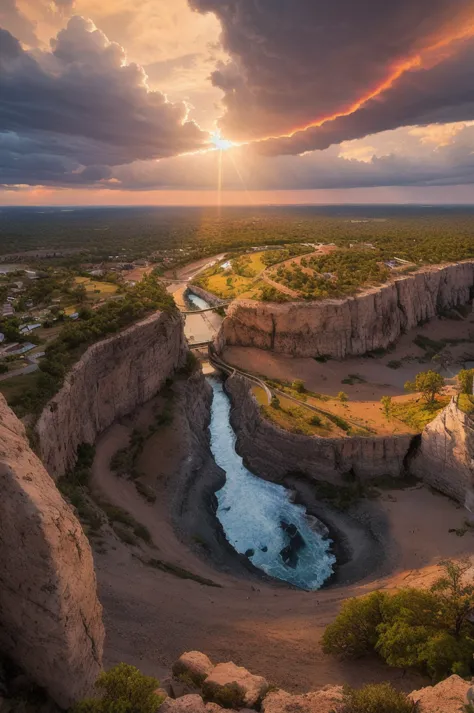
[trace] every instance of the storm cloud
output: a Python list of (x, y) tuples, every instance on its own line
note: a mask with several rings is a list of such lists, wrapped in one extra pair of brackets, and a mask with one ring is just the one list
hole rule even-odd
[(123, 47), (112, 42), (88, 20), (75, 15), (51, 43), (51, 51), (26, 51), (10, 33), (0, 29), (0, 127), (2, 147), (0, 171), (22, 170), (18, 167), (36, 156), (36, 172), (41, 174), (43, 167), (49, 172), (61, 166), (57, 179), (73, 181), (90, 166), (103, 166), (104, 177), (109, 173), (107, 167), (140, 159), (156, 159), (202, 148), (207, 145), (210, 136), (187, 118), (187, 107), (182, 103), (170, 103), (161, 92), (148, 89), (146, 73), (138, 64), (127, 63)]
[[(285, 139), (273, 142), (262, 150), (274, 153), (303, 151), (324, 147), (332, 143), (393, 127), (433, 120), (452, 120), (456, 117), (469, 118), (473, 116), (469, 103), (474, 84), (463, 63), (470, 60), (470, 46), (467, 50), (464, 42), (450, 42), (454, 38), (465, 38), (472, 35), (473, 0), (398, 0), (394, 2), (336, 0), (189, 0), (195, 10), (215, 13), (222, 25), (222, 43), (231, 60), (219, 65), (212, 75), (212, 82), (224, 92), (225, 113), (220, 121), (222, 132), (228, 139), (249, 140), (291, 134), (302, 127), (323, 123), (298, 134), (297, 140)], [(353, 120), (344, 121), (346, 114), (354, 115)], [(399, 83), (404, 85), (404, 91), (397, 93)], [(393, 90), (390, 100), (384, 94)], [(448, 107), (444, 114), (441, 110), (446, 102)], [(467, 99), (461, 94), (468, 87)], [(415, 95), (420, 89), (423, 97)]]

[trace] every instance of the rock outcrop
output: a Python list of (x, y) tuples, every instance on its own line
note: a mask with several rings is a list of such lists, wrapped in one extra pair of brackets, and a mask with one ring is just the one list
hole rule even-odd
[(252, 674), (245, 668), (237, 666), (232, 662), (217, 664), (203, 682), (202, 689), (204, 697), (214, 702), (221, 703), (226, 707), (253, 708), (259, 704), (267, 693), (269, 687), (267, 682), (263, 677)]
[(342, 687), (338, 686), (327, 686), (319, 691), (298, 695), (292, 695), (282, 690), (279, 690), (268, 694), (264, 700), (262, 706), (262, 713), (336, 713), (338, 705), (342, 699)]
[(410, 697), (416, 704), (418, 702), (417, 713), (465, 713), (466, 694), (471, 685), (468, 682), (456, 675), (452, 675), (447, 679), (432, 687), (428, 687), (411, 693)]
[(426, 268), (396, 279), (384, 285), (367, 290), (353, 297), (315, 302), (295, 302), (279, 304), (258, 302), (249, 300), (236, 300), (230, 306), (216, 341), (218, 351), (227, 345), (253, 346), (295, 356), (306, 357), (329, 355), (335, 358), (343, 358), (350, 355), (360, 355), (372, 350), (384, 348), (397, 340), (401, 334), (423, 321), (434, 317), (443, 310), (467, 303), (472, 297), (474, 282), (474, 261), (465, 261), (456, 264)]
[(62, 388), (43, 410), (36, 427), (41, 458), (49, 473), (55, 478), (61, 475), (75, 462), (77, 446), (83, 442), (94, 443), (97, 436), (117, 419), (129, 413), (155, 395), (169, 376), (184, 363), (187, 351), (180, 315), (158, 312), (119, 333), (92, 345), (70, 371)]
[(405, 458), (409, 450), (412, 438), (409, 434), (381, 437), (322, 438), (291, 433), (278, 427), (262, 416), (257, 402), (251, 393), (248, 382), (240, 376), (234, 376), (226, 380), (226, 389), (231, 396), (232, 404), (231, 421), (237, 436), (237, 447), (252, 471), (269, 480), (280, 481), (287, 473), (298, 471), (312, 479), (341, 483), (341, 474), (351, 472), (361, 480), (385, 475), (397, 477), (403, 474)]
[(90, 546), (75, 515), (64, 501), (42, 464), (29, 447), (24, 428), (0, 396), (0, 650), (17, 662), (33, 680), (46, 689), (54, 700), (64, 708), (88, 694), (100, 670), (104, 635), (101, 606), (96, 595), (96, 580)]
[(456, 397), (453, 397), (447, 407), (429, 424), (425, 428), (422, 434), (420, 446), (410, 464), (410, 471), (438, 490), (454, 498), (474, 513), (474, 422), (472, 418), (459, 409), (456, 402)]

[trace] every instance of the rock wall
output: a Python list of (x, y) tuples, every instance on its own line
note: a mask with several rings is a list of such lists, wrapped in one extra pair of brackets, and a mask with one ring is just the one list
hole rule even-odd
[(242, 300), (231, 303), (219, 334), (216, 339), (216, 347), (219, 351), (226, 345), (254, 346), (296, 356), (308, 357), (320, 355), (329, 355), (335, 358), (343, 358), (349, 355), (359, 355), (378, 348), (385, 348), (399, 337), (401, 333), (438, 314), (441, 310), (467, 303), (471, 297), (474, 284), (474, 261), (465, 261), (460, 263), (441, 267), (427, 268), (396, 279), (392, 282), (346, 299), (276, 304)]
[(231, 396), (232, 404), (231, 421), (237, 435), (237, 449), (243, 456), (250, 469), (261, 476), (270, 480), (280, 480), (289, 472), (299, 471), (311, 479), (327, 480), (334, 483), (341, 483), (341, 475), (352, 470), (357, 477), (365, 479), (386, 475), (398, 478), (404, 471), (404, 460), (410, 448), (412, 437), (408, 435), (381, 437), (323, 438), (294, 434), (281, 429), (261, 416), (258, 404), (250, 392), (248, 384), (242, 377), (234, 376), (226, 380), (226, 389)]
[(103, 641), (102, 609), (96, 595), (96, 580), (90, 546), (75, 515), (64, 501), (42, 464), (29, 447), (24, 428), (0, 396), (0, 649), (20, 665), (32, 679), (45, 688), (56, 702), (64, 708), (88, 694), (101, 668)]
[(191, 292), (200, 297), (207, 302), (211, 307), (227, 304), (225, 300), (222, 299), (200, 287), (193, 284), (186, 288), (186, 292)]
[(114, 336), (93, 344), (73, 367), (60, 391), (45, 407), (36, 425), (40, 456), (49, 473), (55, 478), (61, 475), (75, 462), (77, 445), (84, 442), (93, 443), (97, 435), (119, 418), (131, 412), (139, 405), (150, 399), (160, 388), (173, 371), (184, 363), (188, 351), (180, 315), (157, 312)]
[(420, 445), (410, 464), (410, 471), (440, 491), (454, 498), (474, 513), (474, 421), (457, 407), (456, 400), (454, 396), (450, 403), (423, 431)]

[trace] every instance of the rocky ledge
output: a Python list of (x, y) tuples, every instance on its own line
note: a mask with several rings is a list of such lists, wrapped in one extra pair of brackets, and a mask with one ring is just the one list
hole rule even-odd
[(474, 261), (465, 261), (456, 264), (425, 268), (349, 298), (309, 302), (293, 302), (280, 304), (259, 302), (248, 300), (236, 300), (230, 306), (216, 341), (216, 348), (221, 349), (226, 345), (252, 346), (300, 357), (327, 355), (340, 359), (350, 355), (361, 355), (376, 349), (386, 348), (398, 339), (402, 333), (448, 309), (467, 303), (473, 297), (474, 275)]
[(24, 428), (0, 394), (0, 486), (2, 494), (0, 501), (0, 650), (21, 666), (31, 679), (46, 689), (54, 700), (65, 708), (90, 693), (101, 667), (104, 632), (102, 622), (102, 608), (97, 598), (95, 573), (89, 542), (71, 509), (64, 501), (42, 464), (29, 447)]
[[(263, 677), (255, 675), (231, 662), (214, 665), (206, 655), (197, 651), (184, 653), (174, 665), (172, 678), (165, 682), (163, 692), (168, 696), (160, 708), (160, 713), (219, 713), (225, 709), (250, 713), (256, 709), (265, 713), (337, 713), (342, 710), (343, 690), (341, 686), (327, 686), (317, 691), (299, 695), (293, 695), (270, 686)], [(459, 677), (454, 675), (437, 685), (412, 692), (409, 696), (417, 706), (417, 713), (463, 713), (469, 684)]]
[(297, 471), (303, 474), (310, 480), (326, 480), (342, 485), (342, 475), (351, 472), (362, 480), (384, 475), (400, 477), (404, 470), (404, 460), (409, 450), (412, 439), (411, 435), (401, 435), (382, 437), (325, 438), (295, 434), (280, 428), (262, 416), (257, 402), (250, 390), (248, 381), (238, 375), (227, 379), (226, 388), (232, 399), (231, 421), (237, 436), (237, 447), (252, 471), (269, 480), (281, 481), (288, 473)]
[(421, 442), (410, 464), (410, 471), (438, 490), (448, 495), (467, 507), (470, 512), (474, 512), (474, 420), (458, 408), (456, 397), (453, 397), (447, 407), (441, 411), (433, 421), (425, 427), (421, 437)]
[(67, 376), (62, 388), (44, 409), (36, 425), (40, 456), (49, 473), (54, 477), (62, 475), (75, 462), (77, 446), (82, 443), (94, 443), (98, 434), (119, 418), (130, 413), (157, 393), (168, 377), (185, 362), (187, 351), (187, 346), (182, 326), (182, 317), (176, 313), (171, 314), (158, 312), (119, 333), (90, 346)]

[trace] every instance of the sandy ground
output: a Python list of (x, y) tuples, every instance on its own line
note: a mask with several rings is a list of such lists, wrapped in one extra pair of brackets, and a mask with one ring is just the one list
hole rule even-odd
[[(319, 642), (325, 626), (333, 620), (344, 598), (379, 588), (429, 583), (435, 574), (435, 563), (444, 557), (459, 557), (473, 552), (474, 536), (470, 531), (460, 538), (447, 530), (463, 527), (464, 511), (449, 500), (434, 494), (424, 487), (401, 491), (384, 492), (376, 504), (387, 520), (391, 544), (387, 549), (384, 576), (371, 575), (357, 585), (331, 587), (315, 593), (302, 592), (255, 578), (234, 576), (231, 571), (219, 571), (176, 536), (170, 517), (170, 499), (176, 495), (176, 473), (181, 459), (188, 457), (188, 453), (180, 451), (180, 424), (159, 431), (148, 441), (139, 463), (147, 483), (156, 489), (157, 502), (149, 505), (137, 493), (133, 484), (118, 478), (109, 468), (110, 455), (126, 444), (131, 429), (139, 423), (146, 427), (151, 412), (148, 404), (133, 418), (112, 426), (98, 441), (93, 473), (93, 487), (111, 502), (124, 508), (149, 528), (155, 547), (131, 548), (112, 538), (107, 540), (104, 554), (95, 553), (100, 597), (103, 604), (107, 634), (105, 656), (107, 666), (123, 661), (135, 664), (148, 674), (164, 676), (175, 658), (184, 650), (201, 649), (217, 661), (231, 660), (267, 677), (270, 681), (292, 691), (310, 690), (329, 683), (361, 684), (365, 682), (391, 680), (408, 691), (421, 686), (420, 677), (388, 669), (376, 661), (342, 663), (322, 653)], [(219, 588), (206, 586), (152, 569), (137, 561), (136, 554), (158, 557), (177, 564), (218, 584)]]
[[(413, 399), (413, 394), (407, 394), (404, 390), (405, 382), (414, 380), (417, 373), (430, 369), (440, 370), (447, 380), (446, 395), (452, 394), (455, 384), (454, 377), (467, 361), (474, 359), (474, 315), (470, 315), (468, 319), (461, 321), (445, 319), (436, 319), (403, 335), (393, 351), (378, 358), (360, 357), (337, 361), (331, 359), (322, 364), (314, 359), (293, 357), (249, 347), (227, 347), (223, 355), (225, 360), (239, 368), (272, 378), (291, 382), (296, 379), (302, 379), (309, 391), (335, 396), (342, 390), (348, 395), (349, 401), (345, 406), (335, 401), (314, 403), (322, 408), (327, 408), (343, 417), (357, 419), (380, 434), (401, 433), (411, 432), (409, 426), (393, 419), (387, 420), (382, 411), (380, 400), (385, 395), (391, 396), (395, 402)], [(426, 352), (412, 342), (419, 334), (434, 340), (449, 339), (462, 339), (471, 340), (452, 346), (447, 346), (442, 352), (444, 368), (426, 358)], [(356, 374), (364, 379), (364, 383), (345, 384), (341, 382), (351, 374)], [(386, 366), (391, 361), (400, 361), (402, 366), (396, 369)]]

